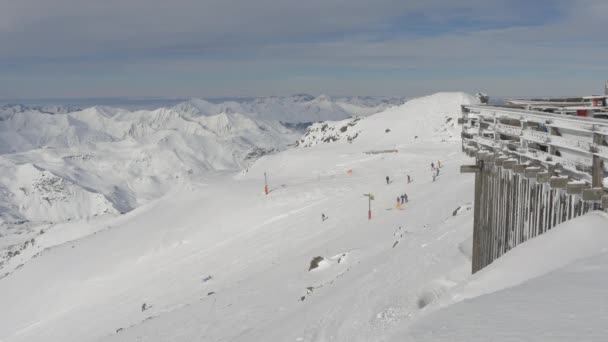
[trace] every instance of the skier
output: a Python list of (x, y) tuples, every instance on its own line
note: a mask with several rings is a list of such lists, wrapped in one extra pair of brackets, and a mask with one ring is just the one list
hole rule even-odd
[(400, 196), (401, 204), (404, 204), (404, 195), (402, 195)]
[(324, 213), (322, 213), (321, 218), (322, 218), (322, 222), (326, 220), (326, 217)]
[(438, 176), (440, 172), (440, 170), (441, 169), (437, 168), (434, 170), (436, 171), (436, 175)]
[(407, 176), (407, 182), (408, 184), (411, 183), (411, 178), (409, 174)]
[(435, 167), (433, 161), (431, 164), (431, 170), (434, 171)]
[(389, 176), (386, 176), (386, 183), (389, 184)]
[(400, 199), (401, 198), (397, 197), (397, 203), (396, 207), (399, 208), (400, 208)]
[(402, 195), (404, 196), (404, 199), (406, 203), (408, 202), (408, 198), (407, 194)]
[(439, 169), (440, 168), (443, 166), (441, 166), (441, 162), (439, 159), (437, 163)]

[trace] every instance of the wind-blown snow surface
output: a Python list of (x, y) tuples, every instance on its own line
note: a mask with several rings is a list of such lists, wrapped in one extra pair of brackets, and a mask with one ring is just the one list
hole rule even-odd
[(556, 227), (547, 233), (520, 245), (461, 285), (443, 300), (442, 306), (451, 303), (457, 303), (420, 320), (407, 334), (396, 334), (395, 341), (409, 339), (419, 341), (521, 341), (529, 340), (548, 341), (604, 341), (608, 335), (608, 290), (605, 285), (608, 280), (608, 214), (593, 212)]
[[(414, 100), (403, 106), (358, 121), (359, 136), (350, 143), (341, 140), (288, 150), (260, 158), (245, 172), (210, 176), (201, 182), (181, 182), (160, 199), (149, 202), (122, 216), (106, 215), (44, 227), (46, 232), (28, 243), (9, 248), (12, 256), (3, 260), (12, 272), (0, 280), (0, 339), (11, 341), (364, 341), (412, 337), (409, 327), (454, 298), (469, 280), (473, 177), (458, 174), (459, 165), (470, 162), (450, 135), (457, 131), (446, 118), (456, 119), (460, 112), (460, 104), (473, 102), (477, 99), (461, 93), (446, 93)], [(430, 163), (440, 159), (444, 165), (436, 182), (431, 182)], [(367, 220), (367, 200), (363, 193), (374, 193), (372, 221)], [(400, 210), (395, 208), (395, 197), (407, 192), (410, 201)], [(269, 175), (270, 195), (263, 195), (264, 171)], [(314, 258), (320, 266), (309, 271)], [(328, 127), (340, 127), (341, 123), (328, 123)], [(322, 223), (321, 212), (330, 217)], [(415, 180), (407, 185), (406, 174)], [(385, 176), (393, 181), (386, 185)]]

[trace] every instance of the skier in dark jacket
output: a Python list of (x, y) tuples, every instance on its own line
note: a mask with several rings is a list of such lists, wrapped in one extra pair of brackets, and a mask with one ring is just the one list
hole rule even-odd
[(389, 176), (386, 176), (386, 181), (388, 185), (389, 183)]

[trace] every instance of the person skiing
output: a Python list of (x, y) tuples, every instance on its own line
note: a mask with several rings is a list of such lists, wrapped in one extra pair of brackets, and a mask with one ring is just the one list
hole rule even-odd
[(408, 201), (408, 197), (407, 194), (402, 195), (404, 196), (404, 200), (407, 204)]
[(400, 196), (401, 204), (404, 204), (404, 195), (402, 195)]
[(400, 208), (400, 199), (401, 198), (397, 197), (397, 203), (396, 207), (399, 208)]
[(433, 161), (431, 164), (431, 170), (434, 170), (435, 168)]
[(437, 162), (438, 168), (441, 168), (441, 162), (439, 159)]
[(409, 174), (407, 176), (407, 182), (408, 184), (411, 183), (411, 178)]
[(325, 221), (326, 217), (324, 213), (322, 213), (321, 218), (322, 218), (322, 222)]
[(386, 176), (386, 183), (389, 184), (389, 176)]

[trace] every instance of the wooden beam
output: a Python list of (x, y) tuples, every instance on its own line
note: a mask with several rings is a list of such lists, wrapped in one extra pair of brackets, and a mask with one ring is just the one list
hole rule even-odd
[(603, 188), (594, 188), (590, 189), (583, 189), (582, 194), (583, 200), (586, 201), (598, 201), (602, 200), (602, 197), (607, 194), (606, 193)]
[(513, 171), (516, 173), (524, 173), (525, 170), (527, 166), (526, 164), (515, 164), (513, 168)]
[(513, 169), (516, 163), (516, 161), (514, 160), (507, 160), (503, 162), (502, 167), (505, 169)]
[(483, 156), (489, 155), (490, 152), (485, 150), (480, 150), (476, 152), (476, 157), (481, 160), (483, 160), (481, 159), (485, 157)]
[(495, 162), (496, 166), (502, 166), (505, 161), (509, 159), (509, 158), (504, 156), (500, 156), (496, 158), (495, 157)]
[(548, 183), (551, 176), (552, 175), (548, 172), (539, 172), (536, 176), (536, 178), (537, 182), (542, 183)]
[(551, 177), (549, 180), (550, 187), (553, 188), (561, 189), (565, 189), (569, 181), (568, 177)]
[(581, 182), (568, 182), (566, 186), (566, 192), (569, 194), (582, 194), (583, 190), (588, 188), (590, 187), (586, 184)]
[(480, 171), (481, 169), (480, 165), (479, 164), (477, 165), (461, 165), (460, 168), (460, 173), (476, 173)]
[(542, 171), (542, 169), (538, 167), (529, 167), (524, 170), (524, 177), (527, 178), (536, 178), (536, 175)]

